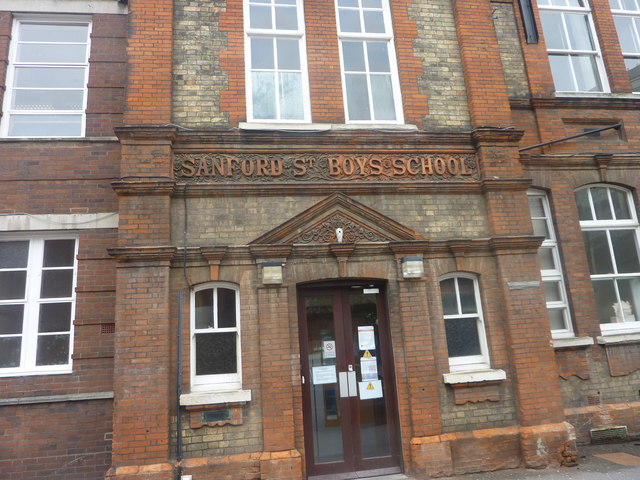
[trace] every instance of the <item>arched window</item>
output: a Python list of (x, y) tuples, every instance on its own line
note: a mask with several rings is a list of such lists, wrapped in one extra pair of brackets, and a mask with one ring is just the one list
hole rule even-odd
[(440, 288), (448, 351), (450, 370), (455, 371), (475, 370), (488, 369), (490, 366), (483, 318), (477, 279), (472, 275), (456, 273), (445, 277), (440, 281)]
[(191, 296), (191, 368), (192, 390), (228, 390), (241, 388), (241, 363), (239, 297), (237, 287), (231, 284), (217, 283), (202, 285), (194, 289)]
[(602, 333), (626, 333), (640, 330), (640, 262), (638, 234), (638, 221), (630, 192), (622, 188), (604, 185), (594, 185), (576, 191), (576, 198), (593, 287)]

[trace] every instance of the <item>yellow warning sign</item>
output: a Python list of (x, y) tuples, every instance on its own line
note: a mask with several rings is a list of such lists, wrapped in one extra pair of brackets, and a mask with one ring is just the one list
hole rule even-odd
[(367, 358), (371, 357), (371, 355), (369, 351), (370, 350), (366, 350), (363, 356), (363, 357)]
[(372, 383), (370, 381), (367, 387), (367, 390), (373, 390), (375, 389)]

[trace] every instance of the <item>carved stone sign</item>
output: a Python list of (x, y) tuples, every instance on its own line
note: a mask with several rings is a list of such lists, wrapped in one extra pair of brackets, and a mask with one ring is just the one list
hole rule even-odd
[(301, 182), (334, 181), (438, 181), (448, 180), (471, 181), (478, 179), (476, 159), (472, 154), (421, 155), (373, 154), (242, 154), (233, 155), (209, 153), (200, 154), (175, 154), (174, 161), (174, 178), (191, 183)]

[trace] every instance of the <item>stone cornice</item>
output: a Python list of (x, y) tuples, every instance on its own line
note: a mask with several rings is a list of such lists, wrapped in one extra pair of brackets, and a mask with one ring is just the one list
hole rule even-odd
[(598, 164), (606, 158), (606, 169), (626, 168), (640, 168), (640, 154), (636, 153), (612, 153), (604, 157), (600, 154), (589, 153), (577, 154), (570, 154), (560, 153), (558, 154), (522, 154), (520, 160), (526, 167), (531, 168), (541, 167), (546, 169), (550, 168), (555, 169), (564, 170), (592, 168), (598, 168)]
[(149, 196), (153, 195), (160, 196), (169, 196), (174, 192), (175, 186), (175, 181), (166, 177), (124, 177), (119, 180), (110, 184), (118, 195), (127, 196)]
[(512, 127), (478, 127), (473, 130), (472, 134), (472, 138), (475, 144), (478, 145), (485, 143), (496, 143), (507, 144), (511, 143), (516, 144), (521, 139), (524, 134), (524, 130), (519, 130)]
[(173, 142), (176, 139), (178, 131), (178, 127), (173, 125), (125, 125), (127, 126), (115, 127), (114, 132), (121, 142), (134, 141), (163, 141)]
[(154, 264), (165, 264), (168, 266), (173, 258), (177, 248), (173, 246), (140, 246), (138, 247), (120, 247), (108, 249), (108, 253), (120, 264), (133, 262), (137, 263)]
[(536, 253), (538, 249), (544, 240), (544, 236), (525, 235), (527, 236), (514, 236), (494, 237), (489, 240), (489, 247), (498, 253), (504, 252), (521, 253)]
[(531, 179), (523, 178), (512, 178), (510, 179), (485, 179), (481, 181), (482, 192), (484, 193), (492, 191), (526, 191), (530, 186), (532, 182)]

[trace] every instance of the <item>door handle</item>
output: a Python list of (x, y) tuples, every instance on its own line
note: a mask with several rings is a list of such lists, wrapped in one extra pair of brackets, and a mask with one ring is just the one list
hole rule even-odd
[(347, 376), (347, 372), (339, 372), (339, 383), (340, 397), (342, 398), (349, 397), (349, 388)]

